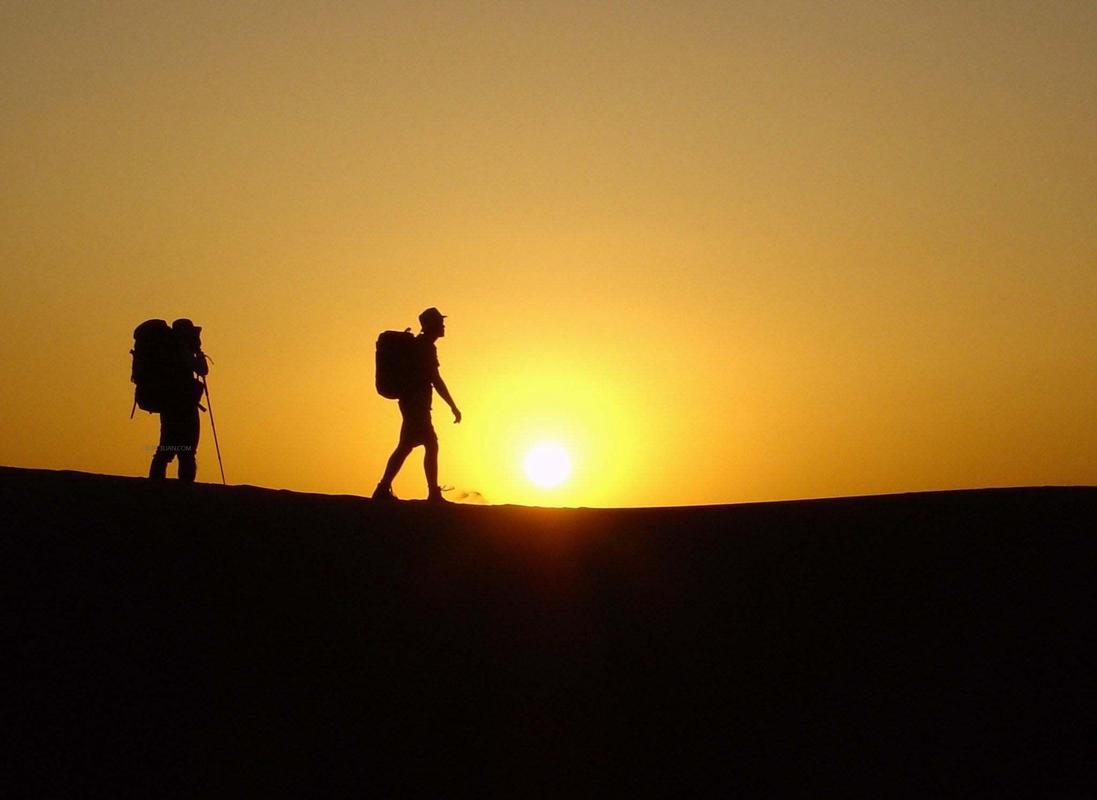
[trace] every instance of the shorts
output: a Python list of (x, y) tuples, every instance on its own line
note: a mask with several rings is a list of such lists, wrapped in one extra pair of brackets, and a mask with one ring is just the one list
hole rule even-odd
[(432, 423), (430, 404), (408, 403), (402, 400), (398, 403), (402, 416), (402, 422), (400, 434), (400, 444), (412, 446), (437, 444), (437, 436)]

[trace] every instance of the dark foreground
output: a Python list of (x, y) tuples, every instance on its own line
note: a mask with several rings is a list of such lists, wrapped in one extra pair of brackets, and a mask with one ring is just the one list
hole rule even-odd
[(581, 794), (938, 797), (1097, 797), (1097, 593), (1097, 489), (1016, 489), (689, 509), (541, 510), (506, 507), (378, 507), (363, 499), (0, 468), (5, 659), (12, 665), (4, 727), (18, 736), (4, 772), (32, 797), (257, 796), (284, 791), (304, 797), (499, 794), (542, 796)]

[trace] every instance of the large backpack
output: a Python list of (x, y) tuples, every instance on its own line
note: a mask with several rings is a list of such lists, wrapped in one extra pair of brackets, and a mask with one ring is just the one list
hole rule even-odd
[(415, 336), (407, 329), (403, 331), (386, 331), (380, 334), (376, 346), (376, 371), (375, 382), (378, 393), (387, 399), (399, 399), (406, 396), (415, 383), (417, 370)]
[(161, 412), (170, 400), (179, 369), (179, 358), (178, 345), (173, 331), (166, 321), (161, 319), (152, 319), (141, 323), (134, 331), (134, 346), (131, 351), (132, 357), (131, 381), (135, 384), (135, 405), (145, 411), (157, 413)]

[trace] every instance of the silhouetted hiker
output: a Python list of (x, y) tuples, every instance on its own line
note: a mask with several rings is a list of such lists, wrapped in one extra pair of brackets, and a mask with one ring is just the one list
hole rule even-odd
[(394, 500), (391, 484), (413, 448), (420, 445), (425, 446), (424, 465), (429, 501), (444, 502), (438, 482), (438, 439), (431, 420), (432, 397), (434, 388), (452, 409), (455, 423), (460, 423), (462, 416), (439, 372), (439, 364), (435, 342), (445, 335), (445, 317), (433, 306), (419, 315), (421, 331), (418, 336), (411, 336), (410, 331), (383, 333), (378, 341), (377, 366), (377, 387), (381, 395), (399, 400), (402, 422), (398, 444), (389, 459), (383, 476), (372, 496), (375, 500)]
[(165, 479), (167, 464), (178, 457), (178, 476), (181, 481), (194, 482), (196, 475), (196, 454), (200, 433), (199, 410), (204, 385), (194, 375), (205, 376), (208, 372), (207, 360), (201, 349), (200, 328), (186, 318), (175, 320), (169, 328), (164, 320), (149, 320), (136, 328), (132, 380), (136, 384), (135, 405), (145, 410), (160, 414), (160, 440), (149, 469), (149, 479)]

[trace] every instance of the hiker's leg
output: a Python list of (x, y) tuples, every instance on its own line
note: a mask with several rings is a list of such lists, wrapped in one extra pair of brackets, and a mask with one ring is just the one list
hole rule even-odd
[(391, 455), (387, 463), (385, 471), (379, 485), (383, 487), (389, 487), (413, 448), (412, 446), (401, 441)]
[(187, 482), (195, 482), (197, 468), (195, 452), (191, 451), (181, 451), (177, 453), (178, 461), (178, 477), (180, 481)]
[(178, 460), (178, 478), (184, 482), (193, 482), (196, 477), (196, 453), (200, 430), (200, 422), (198, 409), (196, 405), (187, 409), (185, 414), (180, 420), (180, 436), (182, 443), (176, 453)]
[(440, 497), (440, 492), (438, 484), (438, 465), (439, 447), (437, 439), (432, 437), (425, 443), (424, 470), (428, 491), (428, 497), (432, 498), (436, 498)]
[(172, 460), (172, 455), (170, 451), (166, 452), (157, 449), (151, 461), (148, 478), (156, 480), (165, 480), (167, 465)]
[(170, 446), (172, 435), (172, 421), (170, 416), (163, 413), (159, 414), (160, 421), (160, 434), (159, 443), (151, 461), (148, 478), (156, 480), (162, 480), (166, 478), (167, 465), (173, 460), (174, 453)]
[(384, 493), (391, 489), (391, 484), (414, 447), (421, 443), (416, 434), (416, 421), (418, 417), (418, 408), (404, 400), (399, 400), (399, 407), (402, 420), (398, 444), (388, 460), (384, 474), (377, 487)]

